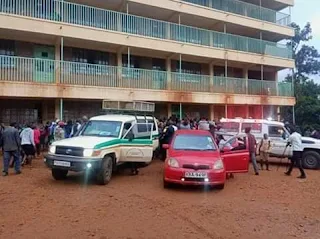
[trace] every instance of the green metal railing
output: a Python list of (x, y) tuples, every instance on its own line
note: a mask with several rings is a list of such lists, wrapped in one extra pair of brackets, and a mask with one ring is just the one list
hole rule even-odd
[(274, 10), (262, 7), (260, 9), (260, 6), (244, 2), (236, 0), (183, 0), (183, 1), (219, 10), (233, 13), (253, 18), (269, 22), (275, 23), (279, 25), (289, 26), (291, 22), (291, 15), (280, 12), (274, 11)]
[[(276, 96), (293, 96), (293, 89), (290, 83), (277, 83), (273, 81), (247, 80), (239, 78), (223, 77), (179, 73), (175, 72), (170, 74), (164, 71), (140, 69), (112, 66), (60, 61), (0, 55), (0, 81), (27, 82), (54, 84), (58, 83), (68, 85), (77, 85), (103, 87), (128, 88), (150, 89), (157, 90), (170, 90), (186, 92), (199, 92), (218, 93), (259, 95)], [(168, 82), (171, 82), (169, 86)]]
[(204, 75), (189, 74), (183, 73), (171, 73), (171, 88), (172, 90), (181, 91), (187, 91), (206, 92), (210, 92), (210, 76)]
[(278, 95), (281, 96), (285, 96), (290, 97), (294, 96), (294, 91), (292, 83), (288, 82), (279, 82), (278, 85)]
[(275, 56), (283, 58), (292, 58), (292, 48), (283, 44), (251, 38), (202, 29), (163, 21), (156, 20), (108, 10), (57, 0), (1, 0), (0, 12), (50, 20), (91, 27), (107, 30), (116, 31), (132, 34), (155, 38), (166, 39), (174, 41), (227, 49)]

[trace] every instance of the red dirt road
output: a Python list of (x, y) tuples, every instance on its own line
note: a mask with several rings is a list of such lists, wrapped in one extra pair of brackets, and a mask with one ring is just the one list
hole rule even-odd
[(239, 175), (228, 181), (224, 190), (220, 191), (215, 190), (205, 191), (198, 189), (177, 188), (168, 190), (163, 189), (162, 182), (162, 162), (156, 161), (148, 167), (141, 169), (139, 176), (130, 176), (125, 172), (114, 176), (111, 183), (106, 186), (98, 186), (93, 183), (83, 184), (85, 176), (73, 174), (65, 181), (54, 181), (49, 170), (45, 168), (41, 160), (35, 160), (33, 168), (23, 168), (23, 174), (0, 178), (0, 238), (97, 238), (101, 239), (114, 238), (136, 239), (149, 238), (173, 239), (240, 238), (249, 239), (257, 238), (261, 239), (268, 238), (278, 239), (297, 238), (320, 239), (320, 171), (307, 171), (308, 180), (297, 180), (298, 171), (294, 170), (294, 176), (286, 177), (282, 175), (284, 168), (277, 171), (274, 165), (271, 172), (262, 171), (261, 176), (257, 177), (251, 174)]

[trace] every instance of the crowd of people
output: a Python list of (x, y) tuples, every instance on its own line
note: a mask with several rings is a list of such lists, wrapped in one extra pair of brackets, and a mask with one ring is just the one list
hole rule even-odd
[(42, 151), (47, 150), (49, 146), (52, 142), (76, 136), (82, 125), (88, 121), (88, 119), (85, 115), (82, 120), (70, 121), (64, 122), (58, 119), (54, 121), (45, 124), (29, 123), (22, 125), (15, 123), (11, 123), (9, 127), (5, 127), (2, 123), (0, 126), (0, 148), (2, 148), (3, 160), (3, 176), (8, 176), (9, 167), (14, 167), (16, 175), (21, 173), (21, 166), (28, 165), (32, 166), (32, 160), (37, 157), (39, 157)]
[[(33, 160), (36, 156), (40, 156), (42, 150), (47, 150), (50, 143), (67, 138), (74, 137), (89, 120), (85, 115), (82, 120), (70, 121), (64, 122), (58, 119), (52, 122), (48, 122), (40, 125), (35, 123), (26, 124), (22, 126), (15, 123), (10, 124), (10, 127), (5, 128), (3, 124), (0, 124), (0, 147), (3, 153), (3, 176), (8, 176), (9, 166), (14, 167), (16, 175), (21, 173), (21, 166), (27, 164), (31, 166)], [(166, 151), (162, 146), (171, 142), (175, 131), (179, 130), (206, 130), (210, 132), (217, 145), (221, 149), (225, 146), (227, 141), (224, 139), (223, 134), (216, 134), (221, 128), (220, 124), (209, 120), (203, 117), (199, 120), (191, 120), (187, 117), (180, 121), (177, 117), (173, 116), (167, 119), (162, 119), (158, 120), (158, 127), (160, 136), (159, 141), (159, 147), (155, 156), (162, 160), (166, 160)], [(251, 132), (251, 128), (246, 128), (245, 132), (248, 138), (248, 146), (251, 160), (256, 175), (259, 175), (259, 170), (256, 158), (257, 150), (261, 157), (260, 163), (262, 171), (264, 164), (266, 165), (266, 170), (269, 170), (269, 153), (271, 146), (271, 142), (266, 133), (261, 141), (257, 143), (255, 137)], [(288, 140), (288, 147), (290, 144), (293, 148), (293, 156), (291, 159), (291, 164), (289, 169), (285, 175), (290, 175), (294, 166), (298, 167), (301, 173), (300, 178), (307, 178), (301, 164), (302, 152), (302, 146), (301, 135), (297, 133), (294, 127), (291, 127), (292, 134)]]

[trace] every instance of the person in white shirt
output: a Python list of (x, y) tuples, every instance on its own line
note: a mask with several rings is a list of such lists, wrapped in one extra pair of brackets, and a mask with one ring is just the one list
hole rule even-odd
[(32, 159), (35, 155), (35, 146), (34, 135), (33, 131), (30, 126), (30, 124), (28, 124), (26, 128), (22, 130), (22, 131), (20, 134), (21, 142), (21, 146), (25, 154), (25, 156), (23, 159), (21, 164), (24, 165), (25, 163), (30, 165), (30, 167), (32, 163)]
[(293, 126), (291, 129), (292, 134), (289, 136), (287, 146), (291, 146), (293, 150), (293, 155), (292, 157), (290, 166), (287, 172), (284, 173), (288, 176), (290, 176), (294, 166), (296, 166), (299, 168), (301, 175), (297, 178), (305, 179), (306, 177), (306, 175), (303, 169), (302, 164), (302, 154), (303, 150), (302, 143), (302, 136), (298, 133), (297, 133), (295, 128)]

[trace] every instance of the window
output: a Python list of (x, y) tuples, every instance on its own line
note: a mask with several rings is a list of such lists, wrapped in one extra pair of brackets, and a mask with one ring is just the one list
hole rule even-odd
[(165, 60), (161, 59), (154, 59), (153, 57), (152, 62), (152, 69), (155, 70), (165, 71), (166, 69), (165, 64)]
[(240, 124), (236, 122), (225, 122), (221, 124), (221, 129), (220, 131), (222, 132), (237, 133), (239, 132)]
[(15, 55), (15, 42), (11, 40), (0, 40), (0, 55), (4, 55), (6, 57), (1, 57), (0, 60), (0, 67), (4, 68), (13, 67), (15, 66), (15, 59), (10, 57)]
[(283, 137), (285, 132), (282, 126), (269, 126), (269, 137)]
[(151, 130), (151, 124), (153, 124), (153, 129), (155, 132), (156, 128), (156, 127), (153, 120), (151, 119), (147, 120), (147, 123), (145, 119), (139, 119), (138, 118), (137, 123), (141, 123), (139, 124), (138, 125), (138, 133), (150, 132)]
[(245, 132), (245, 129), (249, 127), (251, 128), (251, 133), (261, 133), (262, 131), (262, 124), (258, 123), (242, 123), (242, 132)]
[[(139, 68), (140, 66), (139, 57), (134, 56), (130, 56), (130, 65), (129, 67), (132, 68)], [(122, 55), (122, 66), (124, 67), (128, 67), (128, 60), (128, 55)]]
[(81, 133), (82, 136), (88, 136), (107, 137), (114, 137), (118, 139), (121, 128), (122, 123), (117, 121), (89, 121)]
[(15, 55), (15, 42), (11, 40), (0, 40), (0, 55), (13, 56)]
[(213, 151), (217, 150), (212, 138), (210, 136), (202, 135), (189, 135), (185, 134), (187, 135), (179, 135), (175, 137), (173, 144), (173, 148), (176, 150), (183, 150), (202, 151)]
[(106, 52), (96, 51), (84, 49), (74, 48), (72, 48), (72, 61), (76, 62), (94, 64), (105, 65), (109, 65), (109, 54)]
[[(196, 63), (186, 62), (182, 61), (181, 66), (181, 73), (192, 74), (196, 74), (200, 75), (201, 73), (201, 64)], [(176, 61), (176, 72), (179, 72), (180, 68), (180, 64), (179, 61)]]

